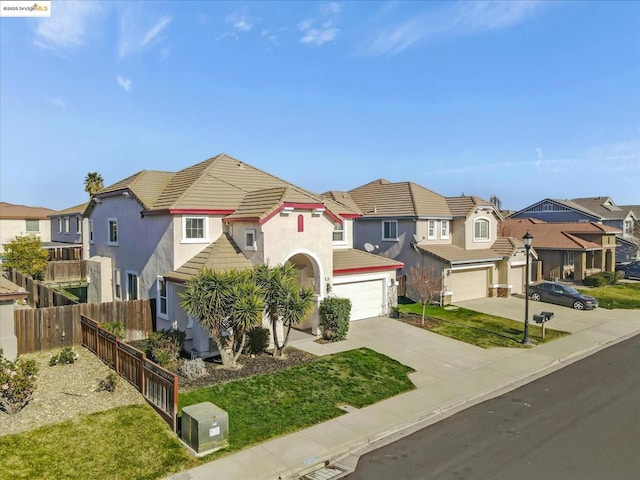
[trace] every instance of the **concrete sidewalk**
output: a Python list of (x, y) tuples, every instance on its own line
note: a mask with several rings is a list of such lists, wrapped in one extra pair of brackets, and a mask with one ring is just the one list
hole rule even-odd
[[(323, 423), (258, 445), (170, 477), (174, 480), (195, 480), (217, 478), (245, 480), (274, 480), (297, 479), (306, 474), (312, 479), (335, 479), (344, 475), (339, 472), (352, 470), (361, 455), (468, 407), (507, 392), (608, 346), (640, 333), (640, 312), (636, 310), (615, 310), (575, 311), (568, 308), (544, 304), (530, 303), (531, 314), (543, 309), (557, 313), (548, 328), (571, 331), (572, 335), (528, 349), (497, 348), (486, 350), (460, 342), (384, 317), (374, 318), (351, 323), (347, 341), (321, 345), (308, 338), (295, 341), (294, 346), (319, 356), (365, 346), (416, 369), (410, 376), (416, 386), (415, 390), (361, 409), (348, 408), (346, 414)], [(459, 303), (464, 307), (515, 319), (523, 317), (524, 299), (512, 298), (482, 299)]]

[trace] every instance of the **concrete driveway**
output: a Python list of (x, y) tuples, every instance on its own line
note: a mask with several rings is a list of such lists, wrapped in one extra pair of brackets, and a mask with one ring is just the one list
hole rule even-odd
[[(537, 302), (529, 300), (529, 319), (531, 323), (534, 314), (539, 314), (543, 311), (554, 311), (555, 317), (547, 323), (546, 327), (574, 333), (589, 329), (606, 321), (620, 319), (637, 319), (640, 324), (640, 310), (609, 310), (600, 307), (589, 311), (579, 311), (568, 307), (547, 303)], [(524, 322), (525, 298), (512, 296), (508, 298), (484, 298), (465, 301), (456, 303), (457, 306), (484, 313), (490, 314)]]

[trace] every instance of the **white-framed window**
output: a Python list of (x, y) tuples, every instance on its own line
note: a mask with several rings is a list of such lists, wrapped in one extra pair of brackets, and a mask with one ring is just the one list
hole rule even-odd
[(390, 240), (397, 241), (397, 220), (391, 220), (389, 221), (382, 221), (382, 240)]
[(246, 229), (244, 232), (244, 248), (247, 250), (255, 250), (257, 249), (256, 244), (256, 230), (254, 229)]
[(335, 222), (334, 224), (333, 237), (333, 242), (344, 242), (345, 240), (345, 229), (344, 224), (345, 223), (341, 224), (339, 222)]
[(62, 233), (63, 227), (62, 217), (58, 217), (57, 219), (58, 229), (58, 233)]
[(489, 223), (488, 219), (477, 219), (474, 223), (474, 241), (486, 241), (490, 240)]
[(208, 217), (204, 216), (184, 216), (182, 219), (182, 243), (200, 243), (208, 240)]
[(117, 218), (110, 218), (107, 221), (108, 225), (107, 234), (108, 232), (107, 245), (117, 246), (119, 237), (118, 226), (118, 222)]
[(114, 297), (119, 300), (123, 299), (122, 298), (122, 292), (121, 273), (120, 269), (114, 269), (114, 275), (113, 279), (114, 287)]
[(126, 300), (137, 300), (139, 297), (139, 293), (138, 278), (137, 273), (131, 272), (127, 272), (126, 295)]
[(623, 235), (631, 235), (633, 232), (633, 221), (634, 220), (628, 219), (624, 221)]
[(574, 252), (572, 251), (565, 251), (564, 254), (564, 266), (569, 266), (573, 267), (574, 265), (575, 259)]
[(431, 240), (435, 239), (436, 237), (436, 221), (434, 220), (428, 220), (428, 227), (427, 238)]
[(69, 234), (70, 232), (70, 219), (67, 215), (67, 217), (64, 217), (64, 232), (65, 234)]
[(89, 243), (94, 243), (94, 225), (93, 220), (89, 220), (88, 222), (89, 228)]
[(441, 239), (448, 239), (449, 237), (449, 221), (447, 220), (441, 220)]
[(39, 226), (39, 220), (35, 219), (30, 219), (26, 220), (26, 232), (35, 233), (33, 232), (38, 232), (40, 231)]
[(76, 231), (77, 234), (81, 234), (82, 232), (82, 216), (78, 215), (76, 217), (76, 222), (77, 226)]
[(157, 315), (163, 318), (167, 318), (168, 311), (167, 296), (167, 285), (165, 280), (162, 276), (158, 276), (157, 279), (157, 306), (156, 304)]

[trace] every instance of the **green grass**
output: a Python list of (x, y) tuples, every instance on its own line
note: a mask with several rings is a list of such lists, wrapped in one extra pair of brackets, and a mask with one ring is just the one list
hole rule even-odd
[(49, 479), (72, 478), (110, 479), (157, 479), (196, 465), (197, 461), (189, 455), (164, 421), (148, 405), (132, 405), (86, 416), (24, 433), (0, 437), (0, 477), (16, 479)]
[[(412, 369), (369, 349), (361, 348), (320, 358), (310, 363), (271, 374), (253, 377), (180, 394), (179, 403), (180, 408), (205, 401), (210, 401), (229, 413), (229, 448), (214, 456), (238, 450), (259, 442), (320, 423), (345, 413), (337, 407), (345, 403), (358, 408), (366, 406), (414, 388), (407, 375)], [(204, 461), (209, 461), (214, 457), (206, 456)]]
[[(452, 309), (446, 309), (441, 307), (427, 306), (424, 316), (438, 319), (430, 331), (483, 348), (502, 347), (526, 347), (520, 343), (523, 337), (523, 323), (505, 318), (482, 313), (462, 308)], [(529, 334), (533, 345), (545, 343), (569, 334), (562, 331), (545, 328), (545, 340), (541, 339), (542, 327), (530, 322)], [(416, 303), (400, 304), (400, 312), (405, 313), (412, 313), (421, 317), (422, 311), (422, 305)]]
[(619, 284), (607, 286), (590, 288), (586, 289), (582, 288), (577, 289), (583, 293), (595, 297), (599, 303), (599, 307), (610, 309), (640, 309), (640, 282), (632, 283), (623, 282)]

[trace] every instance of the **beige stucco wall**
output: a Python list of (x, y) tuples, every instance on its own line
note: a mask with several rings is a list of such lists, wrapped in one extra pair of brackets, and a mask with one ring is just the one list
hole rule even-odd
[[(465, 234), (464, 245), (466, 249), (487, 249), (494, 243), (497, 237), (497, 232), (498, 220), (496, 216), (492, 211), (482, 210), (478, 210), (467, 217), (464, 228)], [(489, 240), (474, 240), (474, 222), (479, 219), (485, 219), (489, 221)]]
[[(177, 269), (196, 255), (211, 243), (218, 239), (223, 232), (222, 216), (192, 215), (175, 215), (172, 220), (172, 237), (166, 239), (166, 244), (164, 248), (172, 248), (173, 264), (172, 269)], [(200, 241), (183, 240), (183, 225), (184, 219), (190, 217), (208, 217), (208, 237)], [(160, 244), (159, 249), (164, 247)]]
[[(423, 243), (434, 245), (450, 244), (453, 242), (452, 237), (452, 233), (453, 221), (449, 220), (435, 220), (435, 238), (428, 238), (429, 224), (429, 220), (420, 219), (416, 221), (416, 235), (422, 244)], [(442, 222), (449, 222), (449, 234), (447, 238), (442, 238)]]
[(0, 219), (0, 253), (4, 253), (4, 244), (8, 243), (17, 236), (32, 235), (38, 236), (42, 242), (51, 242), (51, 230), (50, 221), (47, 219), (39, 219), (39, 232), (26, 232), (26, 220), (22, 219)]

